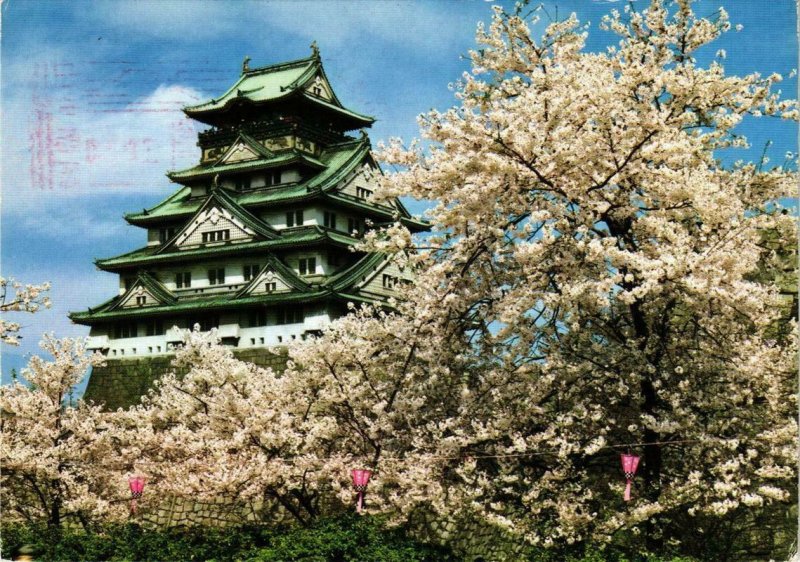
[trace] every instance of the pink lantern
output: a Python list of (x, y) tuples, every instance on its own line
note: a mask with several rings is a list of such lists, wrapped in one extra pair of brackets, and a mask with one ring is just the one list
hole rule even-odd
[(637, 470), (640, 459), (640, 457), (632, 454), (621, 454), (621, 460), (622, 468), (626, 481), (626, 485), (624, 493), (624, 501), (630, 501), (631, 495), (632, 480)]
[(372, 473), (370, 470), (364, 469), (354, 469), (352, 472), (352, 479), (354, 488), (358, 493), (357, 512), (361, 513), (363, 506), (363, 499), (370, 478)]
[(143, 490), (145, 483), (145, 478), (142, 476), (131, 476), (128, 478), (131, 495), (131, 513), (134, 514), (136, 513), (136, 500), (142, 497)]

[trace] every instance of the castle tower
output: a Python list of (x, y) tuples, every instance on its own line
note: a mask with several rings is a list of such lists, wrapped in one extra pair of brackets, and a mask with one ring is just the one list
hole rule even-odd
[(393, 294), (393, 287), (410, 277), (382, 255), (350, 251), (366, 229), (399, 220), (413, 231), (425, 230), (425, 224), (413, 219), (398, 200), (387, 206), (370, 201), (380, 169), (370, 156), (370, 142), (363, 130), (375, 120), (343, 107), (327, 80), (316, 45), (312, 47), (312, 57), (253, 69), (246, 58), (238, 81), (220, 97), (184, 109), (186, 115), (211, 127), (199, 134), (200, 162), (194, 167), (166, 174), (181, 187), (155, 207), (124, 216), (129, 223), (147, 230), (147, 245), (131, 252), (94, 262), (102, 270), (119, 275), (119, 294), (90, 310), (69, 314), (74, 322), (91, 326), (89, 347), (107, 355), (108, 367), (94, 369), (85, 396), (114, 407), (133, 402), (167, 366), (170, 353), (181, 340), (180, 330), (199, 324), (204, 331), (216, 327), (223, 343), (247, 359), (270, 353), (266, 349), (317, 333), (329, 322), (347, 312), (347, 302), (381, 304)]

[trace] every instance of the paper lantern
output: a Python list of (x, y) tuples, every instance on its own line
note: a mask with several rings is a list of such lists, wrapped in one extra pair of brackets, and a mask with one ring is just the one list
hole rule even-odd
[(626, 485), (624, 493), (624, 501), (630, 501), (631, 497), (631, 490), (633, 478), (637, 470), (640, 459), (639, 456), (628, 454), (621, 454), (621, 460), (622, 468), (626, 481)]
[(130, 476), (128, 479), (130, 491), (131, 491), (131, 513), (134, 514), (136, 513), (136, 500), (141, 498), (143, 491), (145, 483), (145, 478), (142, 476)]
[(354, 469), (352, 472), (352, 478), (354, 489), (358, 492), (357, 507), (357, 512), (361, 513), (363, 506), (363, 500), (367, 487), (370, 478), (372, 473), (369, 469)]

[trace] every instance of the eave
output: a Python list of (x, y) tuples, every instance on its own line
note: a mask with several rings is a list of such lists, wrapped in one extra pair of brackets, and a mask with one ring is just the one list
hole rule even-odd
[(171, 305), (110, 310), (100, 310), (80, 312), (71, 312), (68, 316), (75, 323), (86, 325), (98, 324), (116, 320), (146, 318), (162, 316), (169, 316), (185, 312), (215, 311), (248, 307), (256, 305), (274, 305), (313, 302), (332, 297), (332, 292), (317, 290), (308, 292), (294, 292), (265, 294), (239, 298), (226, 294), (227, 298), (221, 298), (214, 296), (194, 299), (180, 300), (176, 303)]
[(229, 164), (215, 165), (199, 165), (184, 170), (167, 172), (167, 177), (174, 182), (181, 183), (211, 178), (219, 174), (230, 174), (250, 172), (295, 164), (299, 164), (311, 169), (325, 169), (326, 165), (313, 157), (293, 149), (284, 153), (275, 155), (274, 158), (242, 161)]
[(96, 266), (103, 271), (117, 272), (149, 265), (168, 263), (178, 263), (239, 255), (248, 255), (266, 250), (274, 250), (321, 245), (344, 247), (355, 245), (358, 241), (354, 238), (316, 226), (281, 231), (281, 237), (277, 239), (254, 242), (229, 243), (186, 250), (163, 253), (158, 253), (160, 246), (143, 248), (111, 258), (95, 260)]

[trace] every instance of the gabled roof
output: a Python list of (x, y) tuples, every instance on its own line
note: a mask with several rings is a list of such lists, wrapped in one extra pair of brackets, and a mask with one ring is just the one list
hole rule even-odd
[[(332, 187), (355, 168), (370, 150), (369, 140), (365, 137), (328, 146), (318, 158), (324, 167), (322, 171), (306, 182), (299, 184), (281, 186), (270, 189), (263, 189), (231, 194), (240, 206), (265, 206), (271, 204), (277, 204), (310, 198), (311, 192)], [(185, 219), (195, 214), (204, 201), (201, 199), (191, 198), (191, 188), (185, 187), (155, 206), (137, 213), (125, 214), (126, 221), (136, 225), (147, 225), (171, 219)]]
[(356, 122), (354, 128), (361, 126), (370, 126), (375, 120), (370, 117), (345, 109), (331, 88), (332, 101), (328, 102), (304, 92), (304, 86), (317, 76), (321, 76), (329, 83), (323, 69), (319, 55), (315, 48), (311, 57), (252, 69), (244, 68), (242, 74), (232, 87), (219, 97), (197, 105), (184, 107), (184, 111), (188, 116), (202, 121), (212, 114), (223, 111), (232, 105), (237, 100), (259, 105), (271, 103), (300, 95), (305, 100), (340, 114)]
[(270, 156), (252, 160), (245, 160), (229, 163), (222, 163), (202, 164), (178, 171), (171, 171), (166, 174), (171, 180), (180, 183), (190, 180), (195, 180), (212, 177), (221, 173), (246, 172), (254, 171), (299, 163), (313, 169), (325, 169), (325, 164), (312, 156), (296, 149), (290, 149)]
[(157, 253), (158, 247), (149, 246), (111, 258), (95, 260), (96, 267), (108, 271), (119, 271), (125, 269), (160, 263), (179, 263), (183, 261), (193, 261), (201, 259), (235, 255), (245, 255), (259, 253), (265, 250), (272, 250), (302, 247), (324, 244), (341, 247), (349, 247), (359, 242), (352, 237), (316, 226), (289, 229), (281, 232), (281, 237), (271, 240), (248, 242), (161, 253)]
[[(242, 207), (221, 188), (213, 190), (199, 209), (194, 213), (194, 217), (199, 216), (211, 207), (218, 206), (227, 210), (245, 226), (263, 238), (269, 240), (273, 240), (281, 237), (279, 232)], [(156, 249), (155, 254), (161, 254), (173, 249), (180, 238), (187, 231), (196, 227), (193, 220), (189, 220), (185, 226), (171, 239)]]
[(255, 305), (304, 303), (317, 301), (321, 299), (329, 298), (333, 295), (327, 291), (317, 290), (306, 292), (296, 292), (273, 294), (269, 293), (237, 298), (232, 293), (222, 293), (199, 298), (180, 300), (172, 304), (149, 307), (141, 307), (112, 309), (99, 307), (81, 312), (73, 312), (69, 314), (70, 319), (81, 324), (91, 324), (120, 319), (171, 315), (176, 313), (240, 308)]
[(266, 262), (259, 273), (244, 287), (235, 294), (238, 299), (249, 293), (255, 285), (259, 283), (265, 272), (270, 271), (274, 271), (289, 286), (299, 291), (309, 291), (310, 285), (292, 269), (285, 265), (281, 260), (271, 254), (267, 256)]
[[(298, 203), (321, 197), (340, 207), (352, 209), (388, 221), (396, 220), (398, 214), (401, 222), (415, 232), (429, 229), (427, 223), (413, 218), (398, 199), (396, 209), (385, 206), (380, 206), (336, 191), (336, 186), (359, 166), (369, 154), (370, 147), (369, 140), (365, 137), (329, 146), (320, 156), (320, 160), (325, 167), (320, 173), (303, 183), (282, 186), (270, 189), (260, 189), (240, 193), (226, 192), (227, 196), (244, 208), (260, 208)], [(186, 220), (197, 213), (204, 200), (191, 197), (191, 189), (187, 187), (178, 191), (154, 207), (139, 212), (125, 215), (126, 220), (132, 224), (142, 226), (164, 223), (171, 220)]]
[(231, 154), (237, 147), (242, 146), (247, 147), (253, 153), (256, 158), (259, 156), (266, 159), (270, 159), (275, 157), (275, 153), (266, 148), (266, 147), (242, 131), (239, 131), (237, 137), (234, 141), (228, 148), (216, 161), (211, 164), (214, 166), (218, 166), (223, 164), (227, 161)]
[(388, 256), (382, 253), (373, 253), (367, 255), (343, 271), (327, 279), (323, 284), (323, 286), (337, 292), (350, 288), (360, 280), (364, 276), (371, 272), (387, 260)]
[(137, 290), (140, 286), (148, 292), (163, 305), (170, 305), (176, 303), (176, 298), (174, 294), (166, 288), (163, 284), (150, 274), (146, 272), (139, 272), (136, 279), (125, 293), (110, 301), (106, 305), (106, 310), (115, 310), (122, 307)]

